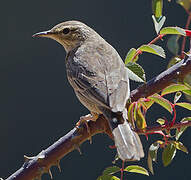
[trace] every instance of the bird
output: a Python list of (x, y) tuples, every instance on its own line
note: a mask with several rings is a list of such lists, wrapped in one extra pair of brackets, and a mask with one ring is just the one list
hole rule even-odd
[(144, 155), (142, 144), (138, 135), (132, 128), (128, 120), (127, 116), (126, 103), (130, 96), (130, 90), (128, 72), (123, 61), (117, 51), (95, 31), (87, 25), (79, 21), (72, 20), (60, 23), (56, 25), (48, 31), (44, 31), (34, 34), (33, 37), (46, 37), (55, 40), (63, 46), (66, 52), (66, 56), (65, 61), (66, 65), (67, 77), (70, 84), (72, 86), (77, 97), (80, 101), (91, 113), (91, 120), (96, 120), (99, 115), (103, 115), (108, 121), (113, 137), (118, 156), (123, 161), (139, 161)]

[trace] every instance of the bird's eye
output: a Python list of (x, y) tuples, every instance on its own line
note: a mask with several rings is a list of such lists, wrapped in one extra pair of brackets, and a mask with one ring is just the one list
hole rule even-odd
[(64, 34), (68, 34), (70, 31), (70, 29), (68, 28), (64, 28), (63, 31)]

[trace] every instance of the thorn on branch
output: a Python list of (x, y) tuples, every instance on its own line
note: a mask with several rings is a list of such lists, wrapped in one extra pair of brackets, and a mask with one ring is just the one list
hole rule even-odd
[(60, 161), (59, 159), (56, 163), (57, 168), (58, 167), (60, 173), (61, 171)]
[(24, 155), (24, 162), (29, 162), (31, 160), (35, 158), (36, 157), (31, 157)]
[(76, 151), (77, 149), (80, 154), (81, 156), (82, 154), (82, 153), (80, 149), (79, 145), (75, 145), (74, 144)]
[(51, 179), (53, 179), (52, 173), (50, 167), (48, 171), (49, 174)]

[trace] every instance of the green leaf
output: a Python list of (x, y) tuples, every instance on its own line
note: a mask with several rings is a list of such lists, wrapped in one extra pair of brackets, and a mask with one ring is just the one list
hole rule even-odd
[(134, 62), (128, 62), (130, 63), (126, 64), (128, 75), (130, 79), (138, 82), (144, 82), (146, 81), (144, 69), (138, 64)]
[[(186, 126), (184, 127), (179, 128), (181, 129), (176, 129), (176, 134), (175, 137), (177, 141), (183, 133), (187, 128)], [(187, 117), (185, 118), (184, 118), (180, 121), (182, 122), (191, 121), (191, 117)]]
[(183, 145), (183, 143), (177, 141), (173, 141), (174, 146), (175, 144), (176, 149), (183, 151), (183, 152), (188, 153), (188, 152), (187, 148)]
[(174, 104), (177, 103), (177, 102), (180, 98), (182, 95), (182, 93), (180, 92), (176, 92), (175, 96), (174, 97)]
[(148, 166), (148, 167), (151, 173), (154, 174), (153, 168), (152, 161), (155, 161), (156, 163), (157, 157), (157, 153), (159, 146), (160, 148), (159, 143), (155, 142), (149, 147), (148, 156), (147, 162)]
[(152, 0), (152, 7), (153, 13), (158, 20), (162, 15), (163, 1), (164, 0)]
[(147, 164), (150, 172), (154, 175), (154, 173), (152, 161), (150, 154), (148, 152)]
[(101, 176), (100, 176), (96, 179), (99, 180), (120, 180), (118, 177), (109, 175), (103, 175)]
[(180, 103), (176, 103), (176, 105), (180, 106), (186, 109), (191, 110), (191, 104), (189, 103), (184, 102)]
[(141, 103), (147, 110), (153, 105), (154, 101), (152, 100), (146, 101), (142, 100), (144, 101), (140, 101)]
[(177, 55), (178, 55), (179, 50), (179, 46), (178, 41), (180, 37), (180, 35), (172, 35), (168, 38), (167, 45), (167, 46), (170, 52), (176, 56)]
[(131, 62), (132, 59), (136, 53), (136, 49), (135, 48), (131, 48), (128, 52), (125, 59), (125, 65), (126, 65), (130, 62)]
[(186, 75), (186, 77), (184, 78), (184, 82), (189, 88), (189, 90), (185, 90), (184, 92), (187, 100), (190, 102), (191, 102), (191, 74), (190, 74)]
[(146, 126), (146, 121), (144, 116), (141, 111), (140, 107), (138, 107), (136, 113), (136, 124), (138, 129), (142, 129), (146, 128), (147, 124)]
[(155, 161), (156, 163), (157, 157), (157, 152), (159, 147), (160, 147), (158, 142), (155, 142), (152, 144), (151, 145), (149, 148), (149, 153), (152, 160), (153, 161)]
[(114, 166), (106, 168), (103, 172), (103, 175), (110, 175), (120, 171), (120, 168), (116, 166)]
[(158, 95), (154, 95), (147, 98), (150, 99), (157, 103), (163, 107), (171, 113), (172, 113), (172, 107), (170, 102), (166, 99), (165, 99), (162, 97)]
[(163, 28), (160, 32), (160, 34), (174, 34), (186, 36), (186, 33), (184, 29), (177, 27), (167, 27)]
[(156, 122), (160, 124), (161, 125), (163, 125), (165, 122), (165, 120), (161, 118), (159, 118), (159, 120), (158, 118)]
[(164, 24), (166, 20), (166, 17), (164, 16), (162, 16), (158, 19), (154, 17), (156, 16), (152, 15), (152, 17), (155, 29), (156, 33), (158, 34), (160, 30)]
[(149, 45), (143, 45), (137, 50), (140, 50), (144, 52), (148, 52), (154, 54), (155, 54), (164, 58), (166, 57), (165, 54), (164, 49), (161, 47), (157, 45), (151, 44)]
[(179, 91), (181, 91), (189, 89), (188, 87), (182, 84), (173, 84), (169, 86), (163, 90), (161, 94), (162, 96), (168, 94), (173, 93)]
[(163, 164), (165, 167), (169, 165), (175, 156), (176, 152), (176, 146), (175, 148), (174, 144), (168, 144), (164, 149), (162, 153), (162, 158)]
[(137, 173), (149, 176), (149, 175), (148, 171), (144, 168), (140, 166), (136, 165), (129, 165), (131, 166), (127, 166), (124, 170), (124, 171)]
[(186, 11), (189, 11), (191, 6), (190, 0), (176, 0), (176, 2), (182, 6)]
[(131, 103), (128, 109), (128, 119), (133, 126), (134, 124), (134, 119), (135, 121), (134, 117), (134, 114), (135, 104), (133, 103)]
[(184, 93), (187, 95), (191, 96), (191, 90), (183, 90), (183, 94)]

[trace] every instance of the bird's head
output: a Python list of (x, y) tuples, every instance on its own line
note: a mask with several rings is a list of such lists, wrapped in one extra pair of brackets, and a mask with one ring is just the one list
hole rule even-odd
[(45, 37), (53, 39), (60, 43), (62, 45), (63, 45), (66, 51), (67, 52), (68, 52), (82, 44), (88, 37), (96, 33), (95, 32), (95, 31), (83, 23), (82, 23), (78, 21), (66, 21), (55, 26), (51, 29), (47, 31), (40, 32), (33, 35), (33, 37)]

